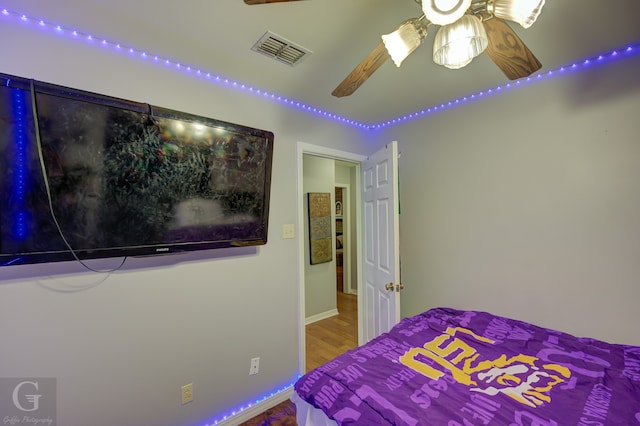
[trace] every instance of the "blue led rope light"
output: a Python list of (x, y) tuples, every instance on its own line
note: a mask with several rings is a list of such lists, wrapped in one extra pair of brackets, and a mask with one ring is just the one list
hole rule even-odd
[(23, 240), (28, 236), (29, 224), (29, 219), (28, 210), (26, 207), (26, 196), (28, 192), (27, 167), (28, 158), (27, 151), (28, 140), (27, 136), (28, 128), (26, 121), (25, 95), (23, 91), (16, 89), (11, 89), (12, 111), (12, 115), (14, 127), (13, 136), (14, 146), (15, 152), (13, 156), (13, 171), (11, 179), (11, 190), (16, 208), (12, 213), (12, 223), (11, 230), (13, 238), (17, 240)]
[(150, 54), (145, 51), (141, 50), (102, 38), (97, 38), (92, 35), (51, 23), (6, 9), (2, 9), (0, 16), (15, 19), (27, 24), (35, 25), (43, 29), (50, 30), (76, 40), (82, 40), (100, 47), (107, 48), (146, 60), (150, 60), (157, 64), (166, 66), (193, 76), (199, 78), (255, 95), (302, 111), (345, 124), (365, 129), (370, 126), (295, 100), (248, 85), (213, 73), (156, 55)]
[(91, 35), (74, 30), (4, 9), (0, 12), (1, 16), (15, 19), (47, 29), (52, 29), (56, 32), (68, 36), (73, 39), (83, 39), (88, 42), (92, 43), (147, 60), (151, 59), (155, 63), (162, 64), (196, 77), (210, 81), (261, 97), (320, 117), (367, 130), (376, 130), (391, 126), (430, 115), (440, 111), (450, 109), (465, 103), (483, 98), (494, 93), (517, 88), (535, 81), (539, 81), (590, 67), (595, 64), (601, 64), (623, 58), (637, 55), (640, 51), (640, 44), (634, 44), (590, 58), (551, 70), (543, 72), (476, 93), (429, 107), (413, 113), (378, 123), (367, 124), (341, 116), (301, 102), (294, 100), (233, 80), (156, 55), (151, 55), (144, 51), (107, 40), (96, 38)]
[[(602, 64), (624, 58), (638, 55), (640, 51), (640, 43), (634, 44), (551, 70), (537, 74), (469, 95), (426, 108), (419, 111), (379, 123), (365, 124), (295, 100), (285, 97), (196, 68), (131, 47), (104, 39), (96, 38), (89, 34), (70, 29), (22, 14), (2, 9), (0, 17), (16, 19), (28, 24), (34, 24), (43, 29), (54, 30), (55, 33), (65, 35), (72, 39), (84, 40), (90, 43), (157, 63), (215, 83), (258, 96), (320, 117), (366, 130), (377, 130), (424, 117), (496, 94), (556, 76), (589, 68), (597, 64)], [(235, 410), (205, 425), (208, 426), (218, 425), (235, 417), (257, 404), (292, 388), (293, 382)], [(25, 176), (23, 169), (18, 165), (14, 185), (14, 196), (22, 196), (26, 190), (20, 176)], [(18, 147), (17, 164), (24, 164), (26, 152), (20, 141), (24, 136), (16, 126), (16, 138)], [(17, 233), (25, 231), (23, 219), (17, 217), (15, 229)], [(19, 101), (14, 97), (15, 106)]]
[(463, 104), (478, 100), (513, 89), (526, 86), (533, 83), (550, 79), (557, 76), (565, 75), (571, 72), (575, 72), (599, 65), (634, 56), (640, 54), (640, 43), (635, 43), (623, 48), (615, 49), (607, 53), (602, 54), (550, 70), (542, 72), (510, 82), (469, 95), (426, 108), (422, 110), (390, 120), (368, 126), (368, 129), (379, 129), (426, 116), (445, 110), (454, 108)]
[(90, 43), (124, 53), (170, 67), (190, 75), (244, 92), (252, 94), (319, 117), (366, 130), (377, 130), (420, 118), (498, 93), (527, 85), (532, 83), (568, 73), (589, 68), (596, 64), (601, 64), (640, 54), (640, 42), (589, 58), (514, 81), (442, 103), (399, 117), (378, 123), (368, 124), (347, 118), (316, 107), (227, 78), (166, 58), (150, 54), (141, 50), (105, 39), (97, 38), (89, 34), (70, 29), (6, 9), (2, 9), (0, 16), (14, 19), (65, 35), (73, 39), (84, 40)]
[[(281, 388), (269, 393), (264, 395), (260, 398), (258, 398), (254, 401), (246, 404), (226, 414), (221, 415), (220, 417), (214, 420), (203, 425), (204, 426), (213, 426), (225, 423), (238, 416), (256, 405), (266, 401), (268, 399), (283, 393), (293, 388), (296, 379), (293, 383), (288, 384)], [(297, 377), (300, 378), (301, 374)]]

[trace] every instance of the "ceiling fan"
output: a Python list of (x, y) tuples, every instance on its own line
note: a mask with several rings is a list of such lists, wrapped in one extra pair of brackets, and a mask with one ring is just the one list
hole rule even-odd
[[(391, 58), (398, 68), (403, 60), (424, 42), (432, 26), (440, 26), (435, 36), (433, 58), (436, 63), (452, 69), (462, 68), (476, 56), (485, 52), (497, 66), (511, 81), (531, 75), (543, 66), (506, 22), (506, 20), (518, 23), (525, 29), (533, 24), (544, 6), (546, 0), (414, 0), (421, 6), (423, 13), (420, 17), (409, 19), (403, 22), (391, 33), (382, 36), (382, 41), (353, 70), (333, 91), (332, 96), (341, 97), (352, 95), (384, 62)], [(243, 0), (250, 5), (294, 1), (300, 0)]]

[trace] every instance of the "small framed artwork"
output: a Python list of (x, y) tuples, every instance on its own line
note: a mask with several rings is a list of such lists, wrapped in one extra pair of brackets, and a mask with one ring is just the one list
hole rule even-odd
[(342, 209), (343, 207), (341, 202), (339, 201), (336, 202), (336, 207), (335, 212), (336, 216), (342, 216)]
[(309, 193), (308, 195), (309, 236), (310, 250), (310, 262), (312, 265), (329, 262), (333, 259), (331, 213), (331, 193)]

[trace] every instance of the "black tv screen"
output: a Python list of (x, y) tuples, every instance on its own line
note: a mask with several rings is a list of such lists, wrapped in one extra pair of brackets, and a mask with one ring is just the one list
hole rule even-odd
[(204, 249), (265, 244), (267, 237), (273, 137), (271, 132), (144, 104), (0, 74), (0, 265), (139, 255), (161, 254)]

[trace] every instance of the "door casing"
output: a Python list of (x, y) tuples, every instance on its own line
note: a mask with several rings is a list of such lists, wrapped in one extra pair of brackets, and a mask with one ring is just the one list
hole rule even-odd
[(362, 345), (364, 341), (364, 318), (363, 263), (363, 234), (362, 163), (367, 160), (366, 156), (301, 142), (297, 143), (297, 158), (296, 162), (297, 172), (297, 243), (298, 247), (297, 264), (298, 277), (299, 335), (299, 371), (303, 373), (306, 371), (305, 295), (305, 279), (304, 248), (306, 243), (302, 229), (304, 222), (304, 212), (302, 207), (304, 203), (303, 182), (304, 178), (303, 171), (303, 163), (304, 155), (312, 155), (342, 161), (355, 163), (356, 171), (356, 177), (355, 188), (351, 188), (355, 193), (355, 217), (352, 221), (356, 228), (356, 238), (352, 243), (356, 248), (356, 261), (354, 267), (356, 268), (358, 301), (358, 344)]
[[(297, 243), (298, 247), (297, 266), (298, 275), (299, 337), (299, 372), (306, 372), (306, 361), (305, 357), (306, 351), (305, 320), (305, 279), (304, 256), (304, 233), (302, 229), (304, 225), (304, 213), (302, 208), (304, 204), (303, 181), (303, 161), (304, 155), (313, 155), (338, 160), (351, 162), (356, 164), (356, 202), (355, 211), (358, 219), (354, 220), (356, 228), (356, 239), (355, 244), (357, 252), (356, 262), (357, 276), (361, 277), (362, 267), (362, 260), (361, 255), (362, 243), (360, 238), (362, 231), (359, 218), (361, 217), (361, 169), (360, 165), (366, 158), (365, 156), (301, 142), (297, 143), (297, 158), (296, 162), (297, 172)], [(362, 301), (358, 296), (358, 341), (360, 345), (363, 333), (362, 326)], [(358, 277), (356, 290), (360, 293), (361, 281)]]

